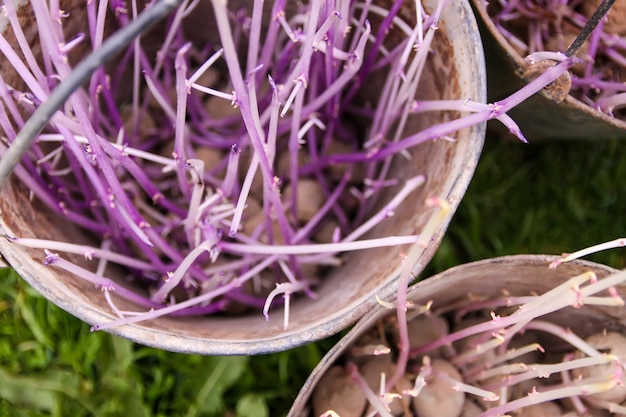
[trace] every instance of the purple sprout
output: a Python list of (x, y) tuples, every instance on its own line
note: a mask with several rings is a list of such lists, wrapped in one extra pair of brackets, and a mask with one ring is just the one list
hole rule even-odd
[[(132, 42), (112, 68), (99, 67), (86, 88), (78, 91), (51, 120), (14, 173), (48, 209), (84, 228), (97, 244), (90, 246), (12, 236), (13, 244), (46, 250), (46, 265), (64, 270), (99, 287), (119, 319), (94, 326), (94, 330), (142, 321), (165, 315), (201, 315), (223, 312), (234, 306), (262, 310), (266, 317), (273, 301), (280, 295), (287, 308), (294, 293), (314, 297), (315, 284), (329, 268), (340, 266), (343, 252), (369, 248), (419, 243), (404, 261), (412, 266), (429, 239), (413, 236), (364, 237), (373, 227), (388, 218), (425, 179), (421, 176), (405, 179), (390, 177), (391, 162), (422, 142), (440, 139), (454, 140), (456, 130), (497, 118), (524, 141), (522, 133), (506, 112), (557, 78), (576, 62), (567, 57), (511, 97), (490, 105), (466, 99), (426, 102), (414, 100), (445, 0), (429, 15), (417, 2), (415, 25), (398, 17), (399, 0), (388, 10), (369, 2), (316, 0), (295, 6), (278, 0), (271, 5), (271, 20), (263, 21), (262, 2), (255, 2), (252, 10), (228, 10), (222, 1), (211, 1), (218, 37), (200, 42), (186, 36), (183, 22), (198, 2), (186, 3), (168, 21), (162, 46), (152, 57), (140, 39)], [(102, 45), (105, 25), (126, 26), (139, 12), (134, 1), (128, 11), (121, 1), (103, 2), (86, 3), (89, 30), (66, 42), (62, 32), (69, 16), (39, 2), (32, 3), (43, 48), (40, 62), (33, 56), (11, 5), (3, 7), (24, 57), (20, 57), (0, 35), (0, 49), (24, 85), (15, 87), (0, 81), (0, 124), (7, 138), (0, 142), (0, 154), (4, 154), (24, 124), (24, 118), (49, 97), (50, 90), (72, 72), (67, 51), (89, 42), (92, 49)], [(409, 118), (423, 111), (460, 110), (461, 116), (407, 136), (403, 130)], [(147, 289), (137, 294), (105, 278), (110, 265), (124, 266), (133, 282)], [(371, 74), (383, 71), (387, 75), (372, 108), (359, 97)], [(129, 312), (117, 309), (110, 291), (147, 309)], [(92, 271), (61, 257), (60, 252), (98, 260)], [(389, 201), (380, 201), (380, 192), (392, 186), (401, 187)], [(400, 33), (402, 41), (386, 42), (387, 33)], [(341, 198), (348, 192), (357, 200), (356, 208)], [(428, 225), (422, 236), (432, 235), (436, 222)], [(401, 287), (407, 287), (411, 275), (401, 276)], [(447, 203), (435, 198), (434, 205), (445, 208)], [(285, 328), (290, 312), (285, 308)], [(130, 78), (132, 88), (124, 89)]]

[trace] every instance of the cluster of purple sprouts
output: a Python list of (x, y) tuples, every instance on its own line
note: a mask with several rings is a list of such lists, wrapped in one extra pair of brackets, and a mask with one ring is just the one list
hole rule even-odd
[(624, 307), (624, 301), (617, 290), (626, 280), (625, 271), (601, 279), (590, 271), (571, 278), (542, 294), (511, 294), (504, 287), (499, 297), (484, 296), (479, 293), (459, 296), (458, 300), (447, 304), (430, 301), (423, 305), (414, 305), (398, 300), (397, 309), (406, 311), (402, 319), (400, 315), (387, 317), (354, 342), (339, 361), (329, 368), (317, 385), (310, 403), (314, 417), (393, 416), (488, 417), (507, 416), (542, 417), (622, 415), (626, 413), (625, 363), (626, 359), (626, 337), (597, 323), (596, 333), (581, 337), (567, 326), (580, 327), (573, 315), (569, 322), (562, 313), (560, 322), (554, 322), (549, 314), (573, 309), (584, 311), (592, 306), (608, 309)]
[[(564, 58), (563, 54), (601, 2), (594, 0), (499, 0), (489, 2), (487, 10), (497, 28), (514, 48), (531, 63), (546, 59), (559, 60)], [(600, 110), (612, 116), (623, 118), (624, 114), (619, 110), (626, 105), (626, 20), (624, 13), (626, 9), (626, 3), (619, 0), (611, 7), (606, 18), (602, 20), (577, 55), (583, 60), (573, 67), (570, 94), (592, 108)]]

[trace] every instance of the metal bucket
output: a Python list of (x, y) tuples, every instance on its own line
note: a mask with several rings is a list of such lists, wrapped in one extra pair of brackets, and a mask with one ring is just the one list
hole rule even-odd
[[(453, 305), (457, 302), (468, 299), (468, 295), (480, 299), (487, 300), (496, 297), (501, 297), (503, 289), (513, 296), (522, 296), (532, 294), (542, 294), (573, 277), (588, 271), (594, 271), (599, 278), (620, 272), (612, 268), (592, 262), (578, 261), (563, 264), (555, 269), (549, 269), (547, 265), (559, 257), (543, 255), (519, 255), (494, 258), (457, 266), (417, 283), (409, 289), (407, 300), (417, 306), (424, 305), (431, 300), (434, 309)], [(287, 417), (313, 417), (310, 407), (311, 396), (327, 370), (334, 364), (365, 334), (386, 318), (393, 316), (396, 312), (379, 305), (362, 318), (324, 357), (312, 372), (300, 391)], [(584, 338), (603, 330), (626, 332), (626, 313), (623, 308), (586, 305), (579, 309), (569, 308), (551, 314), (544, 319), (555, 324), (569, 328), (577, 335)], [(620, 286), (618, 290), (622, 298), (626, 293), (626, 288)]]
[[(289, 328), (283, 331), (281, 308), (272, 309), (271, 320), (267, 323), (260, 311), (239, 316), (212, 316), (189, 318), (162, 317), (141, 323), (116, 327), (106, 331), (142, 344), (176, 352), (218, 355), (254, 354), (281, 351), (324, 338), (346, 328), (376, 305), (374, 294), (386, 296), (395, 291), (399, 265), (398, 251), (382, 248), (354, 253), (344, 257), (345, 262), (322, 278), (316, 290), (317, 299), (300, 298), (292, 301)], [(10, 243), (7, 237), (14, 236), (87, 243), (91, 240), (82, 230), (49, 212), (37, 201), (30, 201), (28, 188), (14, 179), (0, 193), (0, 253), (23, 278), (49, 300), (68, 312), (90, 324), (106, 322), (115, 318), (99, 289), (66, 273), (43, 265), (44, 254), (39, 250), (26, 249)], [(411, 150), (412, 160), (398, 161), (394, 169), (399, 179), (426, 174), (426, 184), (398, 209), (394, 216), (373, 231), (371, 237), (420, 233), (431, 213), (423, 208), (425, 199), (432, 196), (442, 197), (450, 203), (452, 209), (417, 265), (416, 272), (420, 271), (432, 257), (438, 246), (453, 213), (464, 194), (475, 169), (483, 145), (485, 126), (479, 125), (459, 132), (457, 142), (439, 141), (425, 143)], [(431, 99), (462, 99), (470, 97), (479, 102), (485, 102), (486, 86), (482, 48), (473, 14), (466, 0), (449, 1), (439, 25), (439, 32), (423, 80), (425, 88), (418, 94)], [(408, 129), (416, 130), (442, 121), (437, 113), (428, 113), (415, 118)], [(22, 8), (24, 30), (32, 40), (35, 52), (38, 44), (36, 29), (31, 16)], [(0, 68), (6, 83), (20, 82), (10, 78), (11, 72), (4, 63)], [(120, 309), (137, 310), (130, 302), (115, 298)], [(121, 270), (112, 279), (121, 282), (125, 272)], [(9, 41), (13, 41), (9, 26), (3, 32)], [(433, 5), (434, 1), (427, 1), (427, 8)], [(79, 15), (80, 11), (72, 10), (73, 15)]]

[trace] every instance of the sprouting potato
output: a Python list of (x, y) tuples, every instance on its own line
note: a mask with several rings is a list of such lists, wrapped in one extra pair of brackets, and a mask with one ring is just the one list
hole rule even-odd
[[(392, 361), (390, 355), (382, 355), (380, 356), (369, 356), (359, 367), (359, 371), (369, 387), (376, 393), (380, 392), (381, 374), (384, 373), (387, 381), (393, 374), (395, 369), (395, 365)], [(408, 402), (405, 396), (401, 399), (395, 398), (389, 405), (391, 414), (395, 416), (400, 416), (408, 406)], [(411, 383), (405, 378), (403, 378), (396, 384), (394, 392), (398, 393), (412, 388)]]
[(465, 393), (454, 389), (451, 383), (444, 379), (437, 377), (437, 374), (444, 373), (454, 380), (461, 381), (462, 377), (458, 371), (450, 362), (440, 359), (434, 359), (431, 364), (434, 373), (426, 380), (426, 384), (419, 395), (412, 399), (412, 403), (416, 412), (419, 417), (429, 417), (433, 416), (444, 417), (456, 417), (460, 416), (464, 406), (465, 400)]
[(561, 408), (554, 402), (545, 402), (541, 403), (532, 405), (522, 408), (517, 416), (518, 417), (559, 417), (563, 415)]
[(204, 162), (205, 170), (210, 170), (217, 166), (224, 158), (224, 152), (220, 150), (214, 148), (206, 147), (198, 147), (195, 151), (196, 157)]
[(335, 231), (339, 226), (338, 222), (334, 220), (330, 219), (319, 226), (319, 228), (313, 237), (316, 242), (321, 243), (329, 243), (333, 242), (333, 238), (335, 234)]
[(154, 130), (156, 125), (150, 111), (142, 113), (140, 118), (137, 119), (137, 127), (133, 124), (135, 121), (132, 114), (132, 108), (126, 107), (121, 115), (125, 134), (130, 137), (132, 135), (142, 139), (146, 137)]
[[(586, 340), (589, 345), (602, 352), (616, 356), (621, 364), (626, 364), (626, 337), (616, 332), (601, 332), (591, 336)], [(622, 375), (621, 379), (621, 383), (608, 391), (591, 395), (590, 397), (597, 399), (619, 403), (623, 402), (626, 398), (626, 376)], [(596, 365), (574, 370), (572, 373), (577, 377), (600, 377), (606, 375), (611, 375), (615, 373), (615, 363), (609, 363), (602, 365)], [(577, 357), (583, 357), (582, 353), (577, 352)]]
[(341, 366), (332, 366), (324, 375), (317, 386), (313, 394), (312, 401), (313, 415), (318, 416), (329, 410), (334, 410), (340, 417), (360, 417), (364, 411), (367, 403), (367, 400), (361, 389), (356, 384), (349, 376)]
[[(447, 334), (448, 334), (449, 328), (448, 322), (442, 317), (433, 315), (420, 315), (408, 321), (409, 342), (411, 348), (427, 344), (440, 338)], [(439, 349), (435, 352), (429, 353), (429, 356), (433, 357), (440, 353), (442, 349)]]
[(195, 82), (196, 84), (207, 87), (214, 87), (218, 84), (220, 77), (219, 71), (213, 68), (209, 68), (201, 74), (199, 78)]
[[(289, 178), (289, 173), (291, 162), (291, 154), (288, 149), (286, 149), (280, 153), (277, 159), (277, 168), (276, 173), (279, 177), (284, 178)], [(297, 160), (298, 166), (302, 166), (308, 161), (309, 157), (308, 152), (302, 148), (298, 150), (298, 156)]]
[(209, 96), (205, 102), (204, 109), (208, 115), (217, 120), (230, 117), (236, 117), (240, 116), (240, 112), (237, 107), (233, 106), (233, 104), (225, 98), (213, 96)]
[[(300, 179), (297, 184), (296, 205), (297, 203), (296, 214), (297, 220), (303, 222), (309, 221), (319, 210), (324, 203), (325, 200), (322, 188), (318, 182), (312, 179)], [(288, 205), (291, 201), (293, 189), (291, 184), (288, 184), (283, 191), (283, 201)]]
[[(483, 334), (479, 334), (464, 338), (452, 344), (458, 353), (469, 352), (475, 350), (477, 345), (482, 341)], [(471, 327), (478, 324), (484, 323), (488, 319), (476, 317), (478, 318), (467, 318), (457, 324), (454, 328), (454, 332), (460, 331), (460, 330)], [(480, 362), (488, 362), (496, 356), (492, 349), (484, 354), (480, 354), (475, 360), (471, 362), (473, 366)]]
[[(604, 24), (604, 30), (608, 33), (622, 36), (626, 35), (626, 0), (616, 0), (611, 7), (607, 16), (607, 20)], [(602, 0), (586, 0), (581, 3), (581, 10), (584, 15), (590, 17), (595, 11), (600, 4)]]
[(481, 413), (482, 415), (483, 411), (475, 402), (471, 400), (466, 398), (463, 407), (460, 417), (478, 417)]

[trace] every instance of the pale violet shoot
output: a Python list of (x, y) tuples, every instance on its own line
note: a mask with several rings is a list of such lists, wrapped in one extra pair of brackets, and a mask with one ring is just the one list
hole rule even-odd
[(549, 267), (552, 269), (556, 268), (562, 263), (568, 262), (585, 256), (606, 250), (623, 247), (626, 246), (626, 238), (619, 238), (614, 240), (602, 243), (585, 248), (574, 252), (569, 254), (563, 254), (561, 258), (554, 261), (550, 263)]

